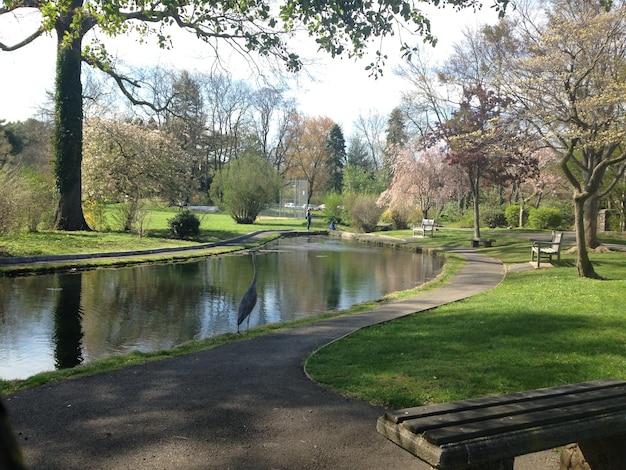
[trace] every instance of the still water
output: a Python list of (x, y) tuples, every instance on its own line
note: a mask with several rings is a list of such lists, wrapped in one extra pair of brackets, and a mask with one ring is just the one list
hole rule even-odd
[[(215, 256), (193, 262), (64, 273), (17, 278), (0, 278), (0, 379), (24, 378), (43, 371), (71, 367), (94, 360), (137, 350), (147, 352), (173, 347), (191, 339), (200, 339), (236, 330), (237, 306), (253, 277), (252, 257), (247, 252), (230, 255)], [(442, 260), (433, 256), (386, 248), (379, 248), (323, 237), (283, 238), (262, 247), (256, 256), (258, 272), (258, 301), (250, 317), (250, 326), (289, 321), (333, 309), (344, 309), (361, 302), (377, 299), (388, 293), (411, 288), (424, 283), (440, 273)]]

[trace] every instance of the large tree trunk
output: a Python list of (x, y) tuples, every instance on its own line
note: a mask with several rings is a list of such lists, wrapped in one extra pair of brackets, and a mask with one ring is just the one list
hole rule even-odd
[(589, 258), (585, 238), (585, 223), (584, 216), (585, 206), (587, 198), (582, 198), (574, 197), (575, 215), (575, 224), (577, 253), (577, 259), (576, 263), (579, 277), (582, 277), (598, 279), (600, 278), (595, 271)]
[(599, 207), (599, 198), (597, 194), (592, 194), (585, 202), (583, 212), (585, 235), (585, 243), (588, 248), (597, 248), (600, 244), (597, 238), (597, 226)]
[(54, 131), (53, 138), (53, 150), (55, 158), (55, 172), (57, 189), (60, 194), (55, 216), (56, 227), (60, 230), (70, 231), (85, 230), (90, 230), (85, 220), (82, 208), (82, 196), (81, 179), (83, 112), (81, 74), (81, 37), (74, 39), (69, 46), (63, 44), (64, 35), (69, 29), (72, 17), (69, 13), (61, 19), (57, 25), (57, 58)]

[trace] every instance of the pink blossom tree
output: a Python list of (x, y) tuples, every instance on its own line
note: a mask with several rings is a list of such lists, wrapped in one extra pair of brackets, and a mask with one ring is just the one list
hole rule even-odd
[(427, 218), (433, 212), (440, 213), (445, 203), (450, 199), (460, 183), (454, 176), (455, 172), (445, 163), (445, 155), (438, 146), (426, 148), (416, 145), (412, 145), (400, 152), (393, 167), (393, 177), (389, 188), (381, 194), (377, 202), (378, 206), (387, 206), (393, 211), (408, 212), (414, 209), (421, 211), (423, 217)]

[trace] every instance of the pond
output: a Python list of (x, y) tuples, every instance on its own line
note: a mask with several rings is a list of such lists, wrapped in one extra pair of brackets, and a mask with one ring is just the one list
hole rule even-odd
[[(43, 371), (72, 367), (95, 360), (136, 350), (147, 352), (170, 348), (193, 339), (201, 339), (237, 330), (237, 306), (253, 278), (252, 256), (247, 251), (229, 255), (213, 256), (191, 262), (140, 266), (0, 279), (0, 379), (22, 379)], [(260, 248), (256, 256), (258, 279), (257, 283), (258, 301), (250, 316), (250, 327), (293, 320), (331, 310), (348, 308), (355, 304), (380, 298), (388, 293), (413, 288), (435, 277), (440, 271), (443, 260), (435, 256), (367, 245), (319, 236), (307, 236), (281, 239)]]

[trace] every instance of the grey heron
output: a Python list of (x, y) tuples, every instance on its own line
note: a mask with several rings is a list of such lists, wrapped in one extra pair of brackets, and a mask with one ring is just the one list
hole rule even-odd
[(243, 321), (247, 319), (247, 331), (249, 327), (250, 314), (256, 304), (257, 298), (257, 292), (256, 287), (257, 277), (256, 250), (251, 250), (254, 272), (252, 283), (247, 290), (241, 300), (238, 308), (237, 327), (237, 333), (240, 334), (239, 328)]

